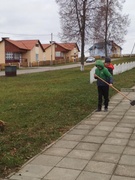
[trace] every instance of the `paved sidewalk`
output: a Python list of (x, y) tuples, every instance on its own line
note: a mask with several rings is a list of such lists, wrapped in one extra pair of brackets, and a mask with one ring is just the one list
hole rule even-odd
[[(22, 167), (19, 172), (11, 174), (7, 179), (14, 180), (135, 180), (135, 106), (130, 106), (130, 101), (123, 98), (120, 94), (116, 94), (110, 101), (109, 106), (109, 112), (94, 112), (87, 117), (74, 127), (68, 132), (54, 143), (52, 144), (39, 154), (33, 158)], [(133, 100), (135, 99), (135, 92), (125, 92), (123, 93)]]

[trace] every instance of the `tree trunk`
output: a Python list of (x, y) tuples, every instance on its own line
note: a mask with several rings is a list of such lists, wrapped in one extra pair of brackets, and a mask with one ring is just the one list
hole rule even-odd
[(108, 43), (107, 39), (108, 31), (108, 0), (106, 2), (106, 11), (105, 24), (105, 57), (108, 57), (107, 45)]
[(85, 19), (86, 21), (85, 17), (86, 19), (85, 14), (85, 9), (86, 3), (85, 5), (86, 1), (84, 0), (83, 3), (83, 13), (81, 18), (83, 19), (81, 19), (82, 23), (82, 27), (80, 32), (81, 34), (81, 66), (80, 70), (83, 71), (84, 71), (84, 62), (85, 58), (84, 54), (85, 40)]

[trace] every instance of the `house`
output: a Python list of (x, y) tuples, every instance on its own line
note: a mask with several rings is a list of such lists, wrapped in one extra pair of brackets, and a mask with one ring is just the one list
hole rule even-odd
[(50, 44), (42, 44), (45, 51), (45, 60), (57, 61), (62, 60), (66, 62), (73, 62), (78, 61), (78, 57), (79, 49), (77, 43), (62, 43), (50, 42)]
[(25, 63), (29, 66), (32, 62), (37, 61), (43, 60), (44, 56), (44, 50), (42, 45), (39, 40), (11, 40), (8, 38), (2, 38), (2, 41), (0, 43), (0, 64), (14, 63), (18, 63), (22, 64)]
[[(2, 38), (2, 40), (0, 42), (0, 64), (10, 64), (17, 63), (21, 66), (32, 66), (43, 65), (47, 65), (54, 61), (56, 62), (60, 61), (67, 62), (73, 62), (78, 60), (78, 55), (79, 49), (76, 43), (60, 43), (52, 42), (49, 44), (40, 44), (42, 43), (38, 40), (11, 40), (8, 38)], [(48, 61), (49, 63), (46, 62)]]
[[(105, 43), (103, 42), (98, 42), (100, 43), (96, 43), (90, 48), (89, 49), (90, 56), (99, 57), (105, 57)], [(107, 45), (108, 56), (113, 57), (120, 57), (121, 55), (122, 48), (118, 45), (112, 41), (109, 41)]]

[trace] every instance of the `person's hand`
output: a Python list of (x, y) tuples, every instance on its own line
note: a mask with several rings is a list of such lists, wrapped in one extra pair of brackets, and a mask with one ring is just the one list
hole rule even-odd
[(98, 78), (96, 74), (94, 74), (94, 78), (97, 79)]
[(113, 84), (109, 84), (110, 87), (114, 85)]

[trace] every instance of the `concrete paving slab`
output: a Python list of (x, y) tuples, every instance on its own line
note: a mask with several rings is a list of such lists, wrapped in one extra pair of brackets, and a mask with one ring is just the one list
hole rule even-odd
[(80, 135), (85, 135), (89, 133), (89, 130), (85, 129), (74, 129), (76, 128), (72, 129), (69, 133), (69, 134)]
[(111, 132), (103, 130), (94, 129), (87, 135), (94, 136), (98, 136), (103, 137), (101, 136), (105, 137)]
[[(26, 177), (24, 176), (13, 175), (10, 179), (11, 180), (40, 180), (41, 178)], [(8, 179), (4, 179), (4, 180), (8, 180)]]
[(128, 143), (128, 139), (112, 138), (107, 138), (104, 143), (105, 144), (113, 144), (111, 145), (115, 144), (113, 145), (118, 145), (122, 146), (127, 144)]
[(75, 180), (78, 176), (80, 173), (80, 171), (79, 170), (75, 170), (71, 169), (61, 168), (55, 167), (54, 169), (47, 174), (48, 175), (41, 180)]
[(123, 176), (130, 177), (134, 177), (135, 179), (135, 166), (130, 166), (122, 165), (118, 165), (115, 172), (115, 175)]
[(67, 158), (63, 158), (56, 166), (58, 167), (72, 169), (79, 170), (83, 170), (86, 165), (88, 162), (88, 160), (73, 158), (65, 157)]
[(123, 154), (132, 155), (134, 155), (135, 157), (135, 148), (133, 147), (131, 147), (127, 146), (124, 151)]
[(111, 180), (135, 180), (135, 178), (128, 177), (120, 176), (112, 176)]
[(122, 107), (121, 108), (121, 104), (120, 102), (120, 106), (116, 106), (113, 110), (113, 112), (123, 112), (123, 115), (126, 113), (129, 108), (128, 106), (128, 108), (124, 106)]
[(73, 149), (78, 143), (79, 142), (73, 141), (60, 140), (55, 144), (54, 143), (53, 147), (57, 147), (58, 149), (58, 147), (65, 148)]
[(111, 132), (108, 137), (111, 138), (109, 137), (114, 138), (116, 138), (129, 139), (131, 135), (130, 133), (123, 133), (115, 132)]
[(66, 140), (75, 141), (81, 141), (81, 139), (85, 136), (83, 135), (78, 135), (66, 134), (67, 135), (63, 136), (62, 140)]
[(109, 175), (98, 173), (87, 172), (83, 171), (76, 180), (110, 180), (110, 177), (112, 176)]
[(108, 153), (97, 152), (92, 159), (93, 160), (103, 162), (105, 162), (116, 163), (114, 164), (118, 163), (119, 160), (121, 155), (120, 154)]
[(117, 122), (109, 122), (103, 121), (101, 122), (97, 125), (102, 126), (109, 126), (113, 127), (117, 125)]
[(120, 127), (116, 127), (112, 130), (115, 132), (118, 132), (131, 133), (133, 132), (133, 129), (131, 128), (126, 128)]
[(111, 175), (112, 174), (114, 170), (116, 165), (112, 163), (103, 162), (97, 161), (90, 161), (86, 167), (85, 166), (85, 171), (96, 172), (96, 173), (109, 174)]
[(62, 158), (63, 157), (53, 156), (42, 154), (38, 156), (29, 163), (32, 164), (36, 165), (49, 166), (53, 166), (57, 164)]
[(98, 122), (102, 121), (102, 116), (100, 119), (98, 116), (94, 117), (92, 116), (90, 117), (91, 121), (95, 122), (93, 121), (98, 121)]
[(94, 136), (85, 136), (82, 140), (82, 142), (88, 142), (95, 143), (99, 143), (99, 144), (103, 143), (106, 138), (107, 137)]
[(130, 138), (131, 140), (135, 140), (135, 134), (132, 134)]
[(18, 176), (23, 177), (39, 178), (43, 178), (52, 168), (53, 167), (39, 165), (38, 163), (38, 165), (32, 164), (28, 164), (20, 170), (17, 174)]
[(71, 151), (67, 156), (68, 157), (80, 159), (90, 160), (95, 153), (94, 151), (83, 150), (79, 150), (75, 149)]
[[(115, 112), (115, 115), (121, 115), (121, 116), (126, 113), (126, 109), (123, 113), (123, 110), (119, 111), (113, 110), (110, 112), (110, 115), (113, 115)], [(125, 112), (125, 113), (124, 114), (124, 112)]]
[(130, 140), (128, 143), (128, 146), (133, 147), (135, 148), (135, 141), (134, 140)]
[(93, 129), (93, 125), (80, 124), (74, 128), (79, 129), (86, 129), (90, 130)]
[(88, 119), (84, 121), (82, 121), (82, 124), (84, 124), (96, 126), (100, 121), (95, 120), (91, 120), (91, 118)]
[(107, 116), (106, 117), (106, 118), (110, 118), (122, 120), (120, 119), (124, 116), (121, 114), (122, 115), (118, 114), (116, 115), (114, 111), (114, 114), (110, 114)]
[(124, 165), (135, 166), (135, 156), (131, 155), (122, 155), (120, 160), (119, 163), (119, 164)]
[(56, 148), (50, 147), (50, 148), (43, 152), (42, 154), (54, 156), (62, 156), (63, 157), (67, 155), (71, 150), (72, 149), (62, 148)]
[(127, 118), (123, 118), (121, 122), (126, 123), (135, 124), (135, 119), (133, 118), (134, 119)]
[(99, 149), (100, 152), (105, 152), (112, 153), (116, 153), (121, 154), (125, 148), (125, 146), (121, 146), (111, 145), (105, 145), (103, 144)]
[(100, 112), (96, 112), (90, 116), (92, 117), (90, 118), (99, 118), (97, 119), (101, 120), (106, 117), (106, 115), (109, 113), (107, 112), (102, 111)]
[(93, 129), (96, 130), (100, 130), (107, 131), (111, 132), (113, 129), (113, 128), (114, 127), (110, 126), (105, 125), (107, 126), (103, 125), (105, 126), (98, 125)]
[(116, 118), (115, 118), (106, 117), (105, 119), (104, 117), (104, 121), (113, 122), (118, 122), (116, 123), (120, 122), (120, 119)]
[(135, 90), (135, 89), (127, 88), (121, 88), (121, 92), (134, 92)]
[(127, 111), (126, 111), (125, 115), (129, 115), (127, 114), (131, 113), (129, 114), (134, 115), (135, 114), (134, 107), (135, 106), (131, 106), (129, 110)]
[(124, 119), (129, 120), (134, 120), (134, 124), (135, 122), (135, 118), (133, 117), (135, 114), (130, 115), (132, 114), (128, 114), (124, 116), (123, 121)]
[(130, 128), (134, 129), (135, 127), (135, 123), (129, 124), (131, 123), (127, 123), (121, 122), (117, 124), (117, 127), (121, 127)]
[(86, 150), (93, 151), (97, 151), (99, 149), (100, 145), (101, 144), (91, 143), (80, 142), (75, 148), (76, 149)]

